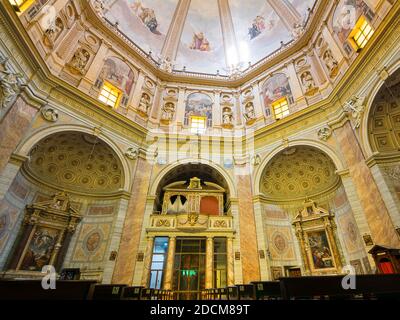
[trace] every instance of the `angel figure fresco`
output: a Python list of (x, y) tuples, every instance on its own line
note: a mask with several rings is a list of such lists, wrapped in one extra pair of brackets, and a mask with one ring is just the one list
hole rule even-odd
[(157, 29), (159, 25), (154, 11), (153, 9), (144, 7), (141, 1), (139, 0), (134, 2), (131, 6), (131, 8), (136, 16), (139, 17), (139, 18), (142, 22), (152, 33), (157, 35), (161, 35), (161, 34)]
[(252, 25), (252, 26), (249, 30), (250, 39), (253, 39), (260, 35), (266, 28), (265, 19), (263, 16), (259, 15), (253, 20)]
[(211, 50), (210, 44), (208, 40), (203, 32), (197, 32), (199, 33), (194, 33), (192, 42), (189, 48), (193, 50), (205, 51), (207, 52)]

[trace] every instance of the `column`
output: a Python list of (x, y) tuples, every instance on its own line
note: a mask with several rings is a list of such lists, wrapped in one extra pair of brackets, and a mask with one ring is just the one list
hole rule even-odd
[(264, 107), (265, 109), (265, 107), (263, 103), (262, 92), (261, 85), (263, 84), (259, 81), (253, 88), (253, 92), (254, 98), (253, 102), (255, 110), (256, 116), (256, 118), (262, 117), (263, 119), (265, 116)]
[(138, 76), (134, 89), (132, 96), (128, 104), (129, 109), (135, 109), (139, 104), (141, 97), (142, 90), (145, 79), (145, 75), (142, 70), (139, 70), (138, 75)]
[(392, 220), (369, 168), (365, 162), (365, 159), (354, 132), (348, 120), (343, 126), (335, 130), (335, 136), (342, 151), (343, 156), (348, 164), (349, 174), (351, 177), (370, 229), (372, 238), (374, 243), (391, 247), (400, 247), (400, 240), (399, 236), (395, 230)]
[(142, 276), (142, 280), (141, 285), (147, 288), (149, 285), (148, 281), (149, 281), (150, 272), (152, 260), (152, 256), (154, 243), (154, 236), (148, 236), (147, 238), (147, 242), (146, 251), (144, 255), (144, 266)]
[(160, 104), (163, 92), (166, 87), (167, 86), (163, 83), (158, 83), (157, 86), (156, 91), (152, 105), (151, 114), (151, 118), (157, 120), (159, 116), (160, 107), (161, 103)]
[(192, 0), (180, 0), (178, 4), (173, 18), (172, 23), (168, 31), (164, 45), (161, 54), (164, 57), (170, 57), (173, 62), (176, 58), (181, 36), (184, 26), (186, 19), (187, 14)]
[(299, 79), (298, 79), (294, 64), (294, 61), (289, 62), (291, 63), (286, 64), (287, 76), (288, 76), (291, 89), (293, 96), (294, 101), (297, 105), (296, 109), (298, 110), (302, 108), (302, 107), (307, 105), (306, 100), (303, 94)]
[(116, 263), (113, 276), (112, 283), (131, 284), (133, 280), (134, 271), (135, 267), (142, 229), (146, 204), (147, 193), (152, 173), (152, 164), (146, 160), (146, 155), (141, 149), (136, 163), (135, 172), (132, 180), (135, 182), (132, 186), (131, 196), (129, 202), (126, 216), (119, 248), (119, 252)]
[(234, 96), (235, 106), (235, 111), (236, 109), (235, 115), (236, 115), (234, 120), (235, 120), (237, 125), (240, 126), (242, 125), (243, 119), (243, 114), (241, 106), (241, 97), (240, 92), (235, 92)]
[(239, 52), (236, 39), (231, 13), (228, 0), (218, 0), (219, 12), (225, 51), (226, 61), (229, 67), (232, 65), (237, 65), (240, 61)]
[(234, 272), (234, 258), (233, 241), (233, 237), (227, 237), (227, 286), (231, 286), (235, 285)]
[(10, 160), (6, 165), (2, 174), (0, 174), (0, 201), (2, 200), (12, 184), (20, 169), (22, 165), (28, 158), (28, 157), (19, 156), (14, 154), (13, 154), (10, 159)]
[(240, 168), (235, 167), (236, 175), (236, 183), (238, 190), (239, 213), (240, 233), (240, 253), (242, 265), (243, 283), (247, 284), (253, 281), (258, 281), (260, 278), (260, 273), (258, 253), (257, 243), (256, 228), (254, 216), (252, 188), (249, 163), (245, 162)]
[(164, 284), (164, 289), (167, 290), (172, 290), (173, 275), (174, 269), (175, 250), (176, 248), (176, 237), (172, 235), (169, 239), (168, 250), (166, 265), (165, 271)]
[(301, 16), (294, 7), (288, 0), (267, 0), (267, 1), (282, 21), (288, 30), (288, 31), (292, 32), (293, 29), (295, 24), (301, 22), (302, 18)]
[(219, 125), (219, 127), (222, 123), (222, 111), (220, 103), (221, 92), (220, 90), (216, 90), (214, 93), (214, 102), (212, 108), (212, 126)]
[(213, 288), (213, 258), (214, 254), (213, 243), (213, 237), (207, 237), (206, 244), (206, 260), (205, 281), (205, 288), (208, 289)]
[(186, 88), (184, 87), (179, 87), (178, 95), (178, 99), (176, 112), (176, 116), (177, 126), (183, 126), (184, 124), (185, 106), (186, 108), (185, 102), (185, 98)]
[(89, 90), (93, 86), (96, 81), (99, 74), (102, 68), (109, 49), (108, 45), (104, 43), (104, 40), (102, 40), (100, 47), (97, 52), (86, 74), (79, 85), (79, 88), (85, 90)]
[(25, 102), (23, 98), (20, 95), (0, 123), (0, 174), (3, 173), (5, 168), (17, 146), (28, 131), (39, 108), (32, 106)]

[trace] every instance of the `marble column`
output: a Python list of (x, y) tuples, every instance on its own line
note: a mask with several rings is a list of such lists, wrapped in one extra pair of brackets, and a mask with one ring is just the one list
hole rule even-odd
[(13, 154), (10, 159), (10, 160), (6, 165), (3, 171), (0, 175), (0, 203), (12, 184), (20, 169), (22, 165), (28, 158), (29, 157), (24, 157)]
[(0, 174), (2, 174), (5, 168), (16, 148), (30, 127), (33, 120), (39, 109), (25, 102), (23, 98), (20, 95), (0, 123)]
[(299, 14), (294, 6), (287, 0), (267, 0), (267, 1), (279, 17), (284, 24), (290, 33), (291, 32), (292, 32), (295, 24), (301, 22), (302, 18), (300, 14)]
[(227, 240), (227, 286), (231, 286), (235, 285), (234, 272), (234, 258), (233, 241), (233, 237), (228, 237)]
[(252, 187), (249, 164), (247, 163), (238, 168), (239, 173), (236, 177), (236, 183), (238, 190), (239, 213), (240, 233), (240, 253), (242, 264), (243, 283), (246, 284), (252, 281), (258, 281), (260, 278), (260, 273), (258, 253), (257, 243), (256, 228), (254, 216)]
[(131, 284), (133, 280), (134, 271), (136, 263), (137, 256), (145, 210), (147, 194), (148, 189), (152, 172), (152, 164), (146, 160), (146, 156), (140, 150), (138, 159), (136, 161), (136, 167), (134, 176), (132, 180), (136, 182), (132, 186), (131, 196), (129, 202), (122, 234), (118, 255), (113, 276), (112, 283)]
[(205, 288), (208, 289), (213, 288), (213, 258), (214, 254), (213, 241), (213, 237), (207, 237), (206, 244), (206, 260), (205, 281)]
[(147, 239), (146, 251), (144, 257), (144, 266), (143, 270), (142, 277), (141, 285), (145, 287), (149, 287), (149, 281), (151, 265), (152, 261), (152, 257), (154, 242), (154, 237), (150, 235)]
[(174, 267), (175, 252), (176, 246), (176, 237), (172, 235), (169, 239), (168, 250), (167, 259), (165, 269), (164, 286), (163, 284), (164, 290), (171, 290), (172, 288), (173, 277)]
[(156, 92), (155, 94), (153, 104), (152, 102), (151, 117), (152, 119), (157, 120), (159, 117), (159, 112), (161, 108), (161, 101), (163, 93), (166, 87), (166, 84), (164, 83), (158, 83), (157, 85)]
[(167, 34), (161, 54), (164, 57), (170, 57), (173, 62), (176, 57), (178, 50), (180, 42), (182, 32), (186, 21), (186, 17), (192, 0), (179, 0), (172, 22)]
[(369, 227), (373, 241), (376, 244), (392, 247), (400, 247), (400, 239), (394, 227), (393, 223), (371, 172), (365, 161), (361, 148), (349, 121), (347, 121), (343, 126), (335, 130), (335, 135), (344, 157), (348, 165), (349, 173), (352, 179)]

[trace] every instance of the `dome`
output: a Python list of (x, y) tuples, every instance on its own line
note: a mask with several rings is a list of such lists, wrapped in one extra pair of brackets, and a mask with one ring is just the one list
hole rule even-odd
[(286, 0), (282, 1), (268, 0), (248, 0), (245, 7), (241, 0), (193, 0), (189, 1), (167, 0), (123, 0), (119, 1), (103, 1), (104, 5), (102, 16), (112, 25), (117, 26), (119, 31), (138, 46), (144, 53), (149, 54), (156, 62), (168, 57), (174, 70), (210, 74), (228, 75), (237, 70), (242, 70), (246, 69), (295, 40), (308, 21), (310, 11), (315, 5), (316, 0)]

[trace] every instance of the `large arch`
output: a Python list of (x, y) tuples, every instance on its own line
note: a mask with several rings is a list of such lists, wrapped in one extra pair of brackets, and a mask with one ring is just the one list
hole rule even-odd
[[(53, 134), (62, 132), (71, 131), (79, 132), (88, 134), (93, 135), (93, 130), (94, 129), (79, 125), (56, 125), (46, 128), (37, 130), (32, 134), (22, 140), (16, 149), (15, 153), (21, 156), (28, 157), (30, 152), (37, 142)], [(124, 182), (123, 187), (123, 191), (129, 192), (132, 178), (131, 173), (130, 166), (126, 158), (123, 153), (117, 145), (108, 137), (103, 133), (98, 134), (98, 138), (108, 145), (116, 154), (122, 166), (123, 170)]]
[[(361, 144), (365, 153), (365, 156), (367, 159), (374, 155), (374, 152), (369, 139), (369, 122), (372, 110), (373, 110), (375, 100), (379, 91), (383, 88), (384, 84), (387, 79), (383, 79), (380, 77), (376, 77), (375, 83), (374, 83), (365, 103), (365, 109), (362, 120), (360, 128), (360, 136)], [(389, 67), (386, 70), (388, 74), (388, 78), (394, 74), (400, 69), (400, 60), (398, 60)]]
[(165, 176), (170, 172), (176, 168), (183, 165), (194, 163), (199, 164), (206, 165), (217, 171), (220, 175), (224, 178), (229, 190), (227, 190), (231, 198), (237, 198), (237, 190), (235, 185), (230, 175), (222, 167), (215, 163), (209, 160), (203, 159), (187, 158), (189, 159), (185, 159), (179, 160), (170, 164), (161, 170), (161, 171), (153, 181), (150, 186), (149, 191), (149, 197), (155, 197), (160, 183)]
[(270, 161), (279, 153), (289, 147), (304, 146), (314, 147), (327, 155), (333, 162), (338, 172), (339, 171), (345, 170), (346, 166), (345, 162), (338, 156), (334, 149), (327, 145), (313, 140), (302, 139), (300, 140), (290, 141), (289, 146), (281, 145), (272, 150), (262, 161), (256, 170), (254, 177), (254, 186), (253, 184), (254, 191), (254, 195), (261, 195), (260, 185), (264, 170)]

